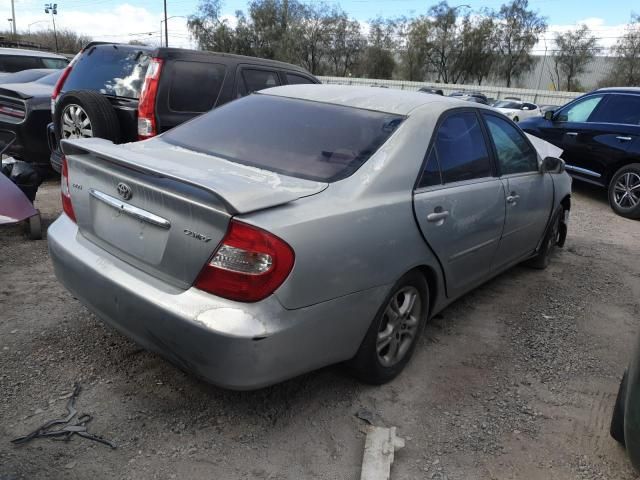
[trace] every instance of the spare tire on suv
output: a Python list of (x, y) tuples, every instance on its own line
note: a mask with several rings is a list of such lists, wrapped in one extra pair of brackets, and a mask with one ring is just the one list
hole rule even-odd
[(106, 97), (97, 92), (81, 90), (73, 90), (65, 93), (57, 102), (54, 117), (54, 124), (57, 128), (56, 136), (61, 140), (94, 137), (103, 138), (118, 143), (120, 139), (120, 125), (114, 108)]

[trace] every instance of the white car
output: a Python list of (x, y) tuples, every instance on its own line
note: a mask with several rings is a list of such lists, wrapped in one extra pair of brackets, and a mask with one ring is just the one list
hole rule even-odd
[(538, 106), (532, 103), (505, 99), (496, 101), (492, 106), (497, 110), (516, 122), (518, 122), (523, 119), (536, 116), (542, 116)]

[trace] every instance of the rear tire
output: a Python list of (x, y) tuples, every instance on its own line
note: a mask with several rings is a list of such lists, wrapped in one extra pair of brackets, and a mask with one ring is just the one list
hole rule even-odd
[(624, 430), (624, 416), (625, 410), (624, 406), (626, 394), (627, 382), (627, 371), (625, 370), (622, 380), (621, 380), (617, 396), (612, 415), (610, 427), (610, 434), (614, 439), (623, 445), (625, 445)]
[(610, 207), (619, 215), (631, 219), (640, 219), (640, 163), (633, 163), (625, 166), (616, 171), (610, 182), (608, 192)]
[(60, 140), (97, 137), (106, 139), (118, 144), (120, 140), (120, 125), (114, 108), (106, 97), (95, 91), (70, 91), (64, 94), (58, 102), (55, 112), (54, 119), (56, 134)]
[(42, 239), (42, 228), (41, 215), (38, 209), (36, 214), (28, 218), (26, 222), (26, 232), (30, 240), (38, 240)]
[(395, 378), (404, 368), (410, 359), (416, 347), (425, 325), (429, 309), (429, 292), (427, 283), (423, 275), (416, 271), (411, 271), (398, 280), (383, 303), (372, 323), (355, 357), (348, 362), (348, 366), (355, 377), (364, 382), (375, 385), (383, 384)]

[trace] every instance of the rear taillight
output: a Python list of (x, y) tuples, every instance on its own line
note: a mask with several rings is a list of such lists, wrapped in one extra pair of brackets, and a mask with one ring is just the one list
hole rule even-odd
[(152, 58), (148, 66), (143, 86), (141, 90), (138, 109), (138, 138), (141, 140), (155, 136), (157, 133), (157, 127), (155, 113), (156, 98), (161, 70), (163, 63), (162, 59), (156, 58)]
[(56, 102), (64, 84), (77, 61), (79, 57), (84, 51), (80, 51), (65, 68), (56, 83), (53, 90), (51, 98), (51, 112), (54, 116), (55, 110)]
[(76, 219), (71, 200), (68, 177), (68, 166), (67, 162), (66, 157), (62, 156), (61, 177), (61, 198), (63, 210), (66, 215), (72, 220), (76, 223)]
[(0, 114), (6, 115), (14, 118), (23, 119), (25, 118), (25, 111), (22, 109), (12, 107), (5, 105), (0, 105)]
[(284, 282), (293, 267), (295, 256), (291, 247), (281, 239), (266, 231), (247, 224), (232, 220), (228, 231), (211, 259), (200, 273), (194, 285), (197, 288), (228, 299), (246, 302), (255, 302), (263, 299), (270, 295)]

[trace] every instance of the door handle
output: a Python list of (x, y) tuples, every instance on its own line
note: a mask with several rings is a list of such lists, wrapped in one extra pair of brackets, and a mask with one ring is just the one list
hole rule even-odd
[(616, 136), (616, 140), (617, 139), (622, 142), (627, 142), (632, 140), (632, 137), (628, 136)]
[(566, 132), (565, 135), (573, 137), (577, 137), (578, 136), (578, 132)]
[(508, 196), (506, 198), (507, 203), (513, 204), (517, 203), (516, 202), (520, 197), (519, 195), (514, 192), (510, 192), (512, 193)]
[(430, 222), (437, 222), (441, 221), (445, 219), (449, 216), (449, 212), (447, 211), (440, 211), (438, 212), (430, 213), (427, 217), (427, 221)]

